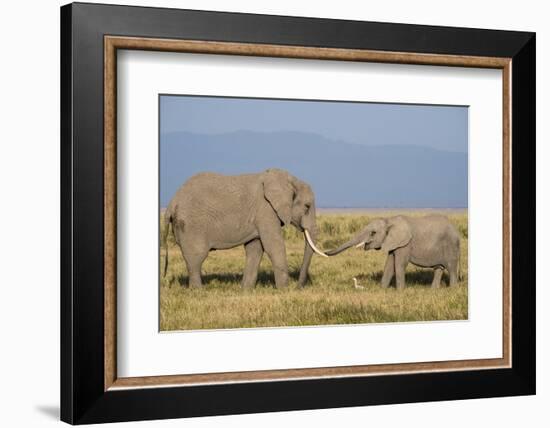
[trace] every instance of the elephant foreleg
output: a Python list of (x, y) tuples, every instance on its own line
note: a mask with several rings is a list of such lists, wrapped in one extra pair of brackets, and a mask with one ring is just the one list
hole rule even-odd
[(393, 253), (394, 252), (390, 252), (387, 257), (383, 274), (381, 282), (381, 286), (386, 289), (390, 284), (395, 273), (395, 257)]
[(443, 268), (441, 267), (436, 267), (434, 270), (434, 275), (433, 280), (431, 286), (433, 288), (439, 288), (443, 272)]
[(396, 286), (397, 289), (403, 289), (405, 286), (405, 271), (408, 264), (409, 258), (409, 252), (407, 248), (403, 247), (398, 249), (394, 251), (395, 261)]
[(256, 285), (258, 273), (259, 266), (264, 252), (261, 242), (258, 238), (245, 244), (246, 259), (245, 266), (242, 283), (242, 288), (252, 288)]
[(281, 230), (279, 229), (277, 234), (273, 234), (268, 238), (262, 237), (262, 245), (265, 251), (271, 260), (275, 278), (275, 284), (277, 288), (286, 288), (289, 282), (288, 265), (286, 255), (286, 250), (284, 241)]

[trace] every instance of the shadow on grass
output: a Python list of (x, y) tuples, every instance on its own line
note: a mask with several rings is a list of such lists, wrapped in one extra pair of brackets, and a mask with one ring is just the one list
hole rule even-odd
[[(233, 285), (236, 283), (240, 285), (243, 276), (242, 273), (216, 273), (214, 274), (202, 274), (202, 279), (203, 285), (206, 286), (213, 282), (218, 282), (223, 286)], [(257, 281), (257, 286), (269, 288), (270, 287), (275, 288), (275, 281), (273, 271), (259, 270)], [(175, 277), (176, 283), (183, 287), (188, 288), (188, 275), (180, 274)], [(289, 271), (289, 275), (290, 279), (297, 281), (299, 277), (299, 270), (294, 269)]]
[[(423, 270), (418, 270), (407, 272), (405, 274), (405, 283), (408, 285), (417, 284), (423, 286), (431, 286), (433, 280), (434, 274), (433, 269), (427, 269)], [(381, 271), (377, 272), (357, 275), (357, 279), (360, 281), (366, 281), (373, 282), (377, 284), (380, 284), (383, 274)], [(448, 277), (447, 272), (444, 272), (441, 281), (442, 286), (448, 285)], [(395, 276), (394, 276), (390, 285), (391, 286), (395, 287)]]

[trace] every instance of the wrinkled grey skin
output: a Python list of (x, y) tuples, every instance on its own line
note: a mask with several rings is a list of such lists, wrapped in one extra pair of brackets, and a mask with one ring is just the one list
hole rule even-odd
[(362, 246), (365, 251), (372, 249), (388, 251), (388, 254), (381, 283), (382, 287), (388, 287), (394, 275), (396, 276), (396, 288), (405, 288), (405, 269), (409, 262), (421, 267), (429, 267), (434, 268), (433, 289), (440, 286), (443, 269), (448, 270), (450, 287), (457, 284), (459, 269), (460, 241), (458, 231), (444, 215), (430, 215), (421, 217), (400, 216), (374, 219), (360, 232), (353, 238), (336, 249), (325, 252), (329, 256), (337, 254), (353, 246)]
[[(284, 225), (292, 225), (301, 231), (308, 230), (314, 242), (317, 236), (315, 200), (313, 191), (309, 185), (283, 170), (269, 169), (261, 173), (229, 176), (212, 173), (200, 173), (192, 177), (183, 184), (168, 205), (165, 215), (167, 237), (171, 224), (177, 243), (180, 248), (188, 270), (190, 287), (202, 287), (201, 266), (210, 251), (228, 249), (244, 244), (246, 255), (246, 261), (242, 284), (244, 288), (255, 287), (260, 263), (265, 250), (272, 263), (277, 288), (286, 288), (289, 280), (288, 267), (282, 229)], [(305, 240), (305, 250), (298, 283), (300, 287), (304, 286), (308, 278), (308, 269), (312, 258), (313, 250)], [(164, 275), (166, 275), (168, 256), (166, 248)]]

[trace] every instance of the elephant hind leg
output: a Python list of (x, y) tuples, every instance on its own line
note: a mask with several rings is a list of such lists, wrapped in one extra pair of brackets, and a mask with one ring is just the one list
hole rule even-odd
[(202, 265), (208, 254), (208, 250), (202, 252), (187, 252), (184, 258), (185, 260), (189, 276), (189, 288), (202, 288), (203, 284), (202, 283), (201, 273)]
[(442, 276), (443, 272), (443, 268), (439, 266), (439, 267), (434, 268), (434, 275), (433, 280), (431, 286), (433, 288), (439, 288), (440, 286)]
[(456, 261), (452, 261), (454, 262), (449, 263), (448, 269), (449, 275), (449, 286), (453, 287), (457, 285), (458, 281), (458, 262)]
[(246, 259), (245, 266), (242, 283), (242, 288), (252, 288), (256, 285), (258, 273), (259, 266), (263, 256), (264, 250), (261, 243), (259, 239), (255, 239), (245, 244)]
[(177, 240), (187, 267), (189, 277), (188, 282), (190, 288), (201, 288), (202, 286), (201, 271), (202, 265), (207, 256), (208, 256), (209, 248), (206, 242), (184, 233), (181, 227), (176, 230)]

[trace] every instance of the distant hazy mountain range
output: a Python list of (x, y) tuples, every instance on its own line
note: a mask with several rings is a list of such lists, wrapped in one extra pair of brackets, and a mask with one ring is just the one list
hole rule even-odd
[(231, 174), (258, 172), (272, 167), (283, 168), (307, 182), (313, 187), (318, 207), (435, 208), (456, 208), (467, 207), (468, 195), (468, 154), (444, 151), (418, 145), (363, 145), (331, 140), (319, 135), (296, 132), (282, 132), (264, 133), (245, 131), (224, 134), (206, 135), (183, 132), (161, 134), (160, 161), (160, 204), (165, 207), (180, 185), (191, 176), (199, 172), (207, 171)]

